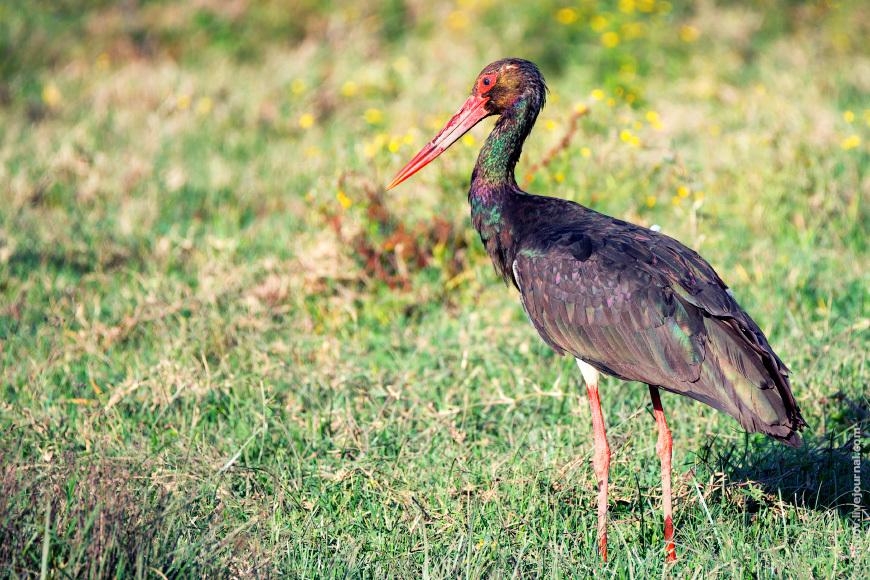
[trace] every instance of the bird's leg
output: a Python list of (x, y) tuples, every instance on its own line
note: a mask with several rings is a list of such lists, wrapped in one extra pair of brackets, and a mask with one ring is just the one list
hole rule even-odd
[(673, 539), (672, 502), (671, 477), (672, 439), (661, 404), (658, 387), (649, 386), (656, 421), (658, 429), (658, 438), (656, 450), (661, 462), (661, 468), (663, 503), (666, 548), (668, 562), (672, 562), (676, 559)]
[(593, 459), (593, 465), (598, 481), (599, 490), (598, 497), (598, 524), (597, 533), (599, 553), (605, 562), (607, 561), (606, 543), (608, 476), (610, 460), (610, 450), (606, 438), (604, 421), (598, 394), (598, 385), (599, 373), (595, 368), (577, 359), (578, 365), (586, 383), (591, 413), (595, 446), (595, 453)]

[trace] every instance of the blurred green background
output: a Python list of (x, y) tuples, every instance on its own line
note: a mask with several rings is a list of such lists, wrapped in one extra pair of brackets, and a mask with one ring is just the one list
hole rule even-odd
[[(865, 2), (761, 0), (684, 3), (652, 0), (498, 3), (490, 0), (361, 2), (0, 0), (0, 546), (1, 578), (215, 577), (382, 578), (741, 577), (846, 578), (867, 568), (868, 530), (854, 519), (854, 465), (866, 507), (870, 312), (870, 6)], [(509, 55), (537, 62), (552, 91), (518, 168), (518, 181), (530, 192), (572, 199), (603, 212), (665, 232), (702, 253), (724, 278), (794, 372), (794, 392), (811, 427), (803, 450), (787, 451), (699, 404), (669, 395), (664, 400), (675, 441), (675, 521), (679, 562), (663, 571), (658, 461), (646, 387), (607, 380), (601, 390), (611, 447), (611, 562), (601, 567), (595, 555), (591, 424), (575, 365), (550, 353), (528, 325), (513, 293), (496, 278), (469, 219), (465, 200), (471, 168), (491, 123), (484, 122), (413, 179), (387, 194), (383, 187), (464, 101), (480, 69)]]

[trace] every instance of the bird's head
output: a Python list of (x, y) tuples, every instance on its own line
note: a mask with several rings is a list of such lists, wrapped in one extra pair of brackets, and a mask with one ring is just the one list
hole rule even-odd
[(486, 117), (493, 115), (500, 115), (511, 108), (520, 100), (533, 99), (535, 114), (543, 106), (547, 89), (542, 75), (534, 63), (522, 59), (510, 58), (494, 62), (484, 68), (475, 81), (471, 94), (459, 110), (441, 130), (399, 173), (387, 188), (391, 189), (421, 169), (436, 158), (476, 124)]

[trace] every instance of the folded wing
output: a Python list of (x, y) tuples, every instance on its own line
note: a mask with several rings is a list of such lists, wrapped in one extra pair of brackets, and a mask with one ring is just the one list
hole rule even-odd
[(671, 238), (634, 226), (625, 232), (611, 231), (605, 236), (554, 233), (537, 237), (548, 246), (525, 248), (518, 253), (513, 264), (514, 281), (520, 291), (524, 308), (533, 326), (552, 349), (560, 354), (571, 354), (607, 374), (652, 385), (691, 397), (732, 416), (749, 432), (764, 432), (795, 447), (802, 443), (796, 431), (805, 425), (790, 389), (787, 368), (774, 353), (760, 329), (739, 306), (713, 269), (697, 254)]

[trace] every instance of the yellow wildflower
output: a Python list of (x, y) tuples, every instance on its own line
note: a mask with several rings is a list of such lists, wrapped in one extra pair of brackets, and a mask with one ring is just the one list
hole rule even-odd
[(314, 123), (314, 116), (308, 113), (304, 113), (306, 114), (301, 115), (299, 119), (299, 126), (303, 129), (308, 129), (312, 127)]
[(382, 112), (379, 109), (371, 108), (364, 111), (364, 117), (366, 121), (370, 124), (377, 124), (381, 122), (383, 118)]
[(588, 108), (585, 104), (581, 103), (577, 103), (574, 108), (574, 112), (578, 114), (584, 114), (588, 112)]
[(340, 91), (341, 95), (345, 97), (351, 97), (357, 94), (358, 88), (358, 84), (351, 80), (348, 80), (341, 86)]
[(565, 178), (565, 174), (560, 172), (555, 175), (555, 179), (557, 183), (560, 183), (564, 182)]
[(861, 143), (861, 139), (857, 134), (853, 134), (841, 142), (841, 147), (845, 150), (849, 150), (859, 146)]
[(458, 10), (451, 13), (448, 17), (448, 25), (452, 30), (457, 31), (464, 29), (469, 23), (469, 19), (466, 13), (462, 10)]
[(586, 158), (590, 157), (592, 153), (590, 149), (587, 147), (583, 147), (580, 152), (582, 157)]
[(680, 186), (678, 189), (678, 196), (683, 198), (688, 197), (689, 193), (689, 192), (688, 188), (684, 186)]
[(557, 126), (554, 120), (546, 120), (545, 125), (546, 129), (551, 130), (549, 131), (555, 130)]
[(658, 12), (662, 14), (669, 14), (672, 10), (672, 5), (666, 1), (656, 2), (655, 6)]
[(657, 198), (651, 195), (647, 195), (645, 199), (645, 203), (647, 207), (651, 208), (655, 206), (657, 202)]
[(302, 79), (294, 79), (291, 83), (290, 87), (293, 94), (300, 95), (304, 93), (307, 87), (305, 81)]
[(464, 144), (468, 146), (472, 146), (474, 145), (476, 141), (474, 137), (474, 136), (469, 133), (466, 133), (462, 138), (463, 144)]
[(600, 15), (597, 15), (590, 20), (590, 28), (596, 32), (600, 32), (604, 30), (607, 26), (608, 22), (606, 18)]
[(659, 115), (654, 111), (648, 111), (645, 116), (646, 120), (651, 123), (655, 122), (659, 119)]
[(673, 205), (680, 205), (681, 201), (681, 198), (677, 196), (673, 196), (671, 201)]
[(401, 144), (398, 138), (394, 136), (390, 140), (387, 147), (390, 152), (394, 153), (398, 152)]
[(655, 7), (655, 0), (637, 0), (637, 10), (648, 13), (653, 11)]
[(596, 89), (591, 92), (591, 98), (594, 100), (602, 100), (604, 97), (604, 93), (601, 89)]
[(56, 108), (62, 103), (62, 95), (57, 87), (53, 84), (48, 84), (43, 88), (42, 95), (43, 101), (51, 108)]
[(610, 107), (614, 107), (616, 103), (614, 98), (611, 97), (606, 100), (606, 105)]
[(619, 0), (619, 10), (624, 13), (629, 14), (635, 11), (636, 7), (635, 0)]
[(429, 114), (425, 117), (424, 121), (424, 125), (429, 129), (436, 129), (441, 128), (443, 124), (441, 118), (437, 116)]
[(619, 45), (619, 35), (615, 32), (610, 31), (605, 33), (601, 37), (601, 41), (602, 45), (608, 48), (613, 48)]
[(632, 140), (632, 136), (631, 132), (627, 130), (623, 130), (620, 134), (620, 137), (622, 141), (627, 143), (631, 141)]
[(679, 33), (680, 37), (683, 42), (690, 43), (696, 41), (700, 35), (700, 31), (696, 27), (689, 25), (685, 25), (681, 27)]
[(622, 34), (626, 39), (643, 38), (647, 36), (649, 32), (649, 26), (643, 22), (629, 22), (621, 25), (621, 30)]
[(573, 23), (578, 19), (579, 15), (576, 9), (568, 7), (558, 10), (556, 14), (556, 18), (559, 23), (565, 25), (569, 25)]
[(185, 110), (189, 108), (191, 103), (191, 96), (187, 94), (179, 94), (176, 100), (176, 104), (177, 108), (181, 110)]
[(844, 120), (848, 123), (852, 123), (854, 121), (855, 117), (854, 113), (850, 110), (848, 110), (843, 113)]
[(353, 204), (349, 197), (341, 190), (339, 190), (336, 197), (339, 202), (346, 210), (348, 208)]
[(635, 130), (639, 130), (643, 127), (642, 122), (638, 121), (634, 121), (634, 122), (632, 125)]
[(212, 100), (208, 97), (203, 97), (197, 100), (197, 112), (202, 115), (208, 114), (212, 109), (213, 105)]
[(719, 136), (721, 133), (721, 127), (715, 124), (710, 126), (708, 130), (710, 134), (711, 135), (715, 137), (715, 136)]

